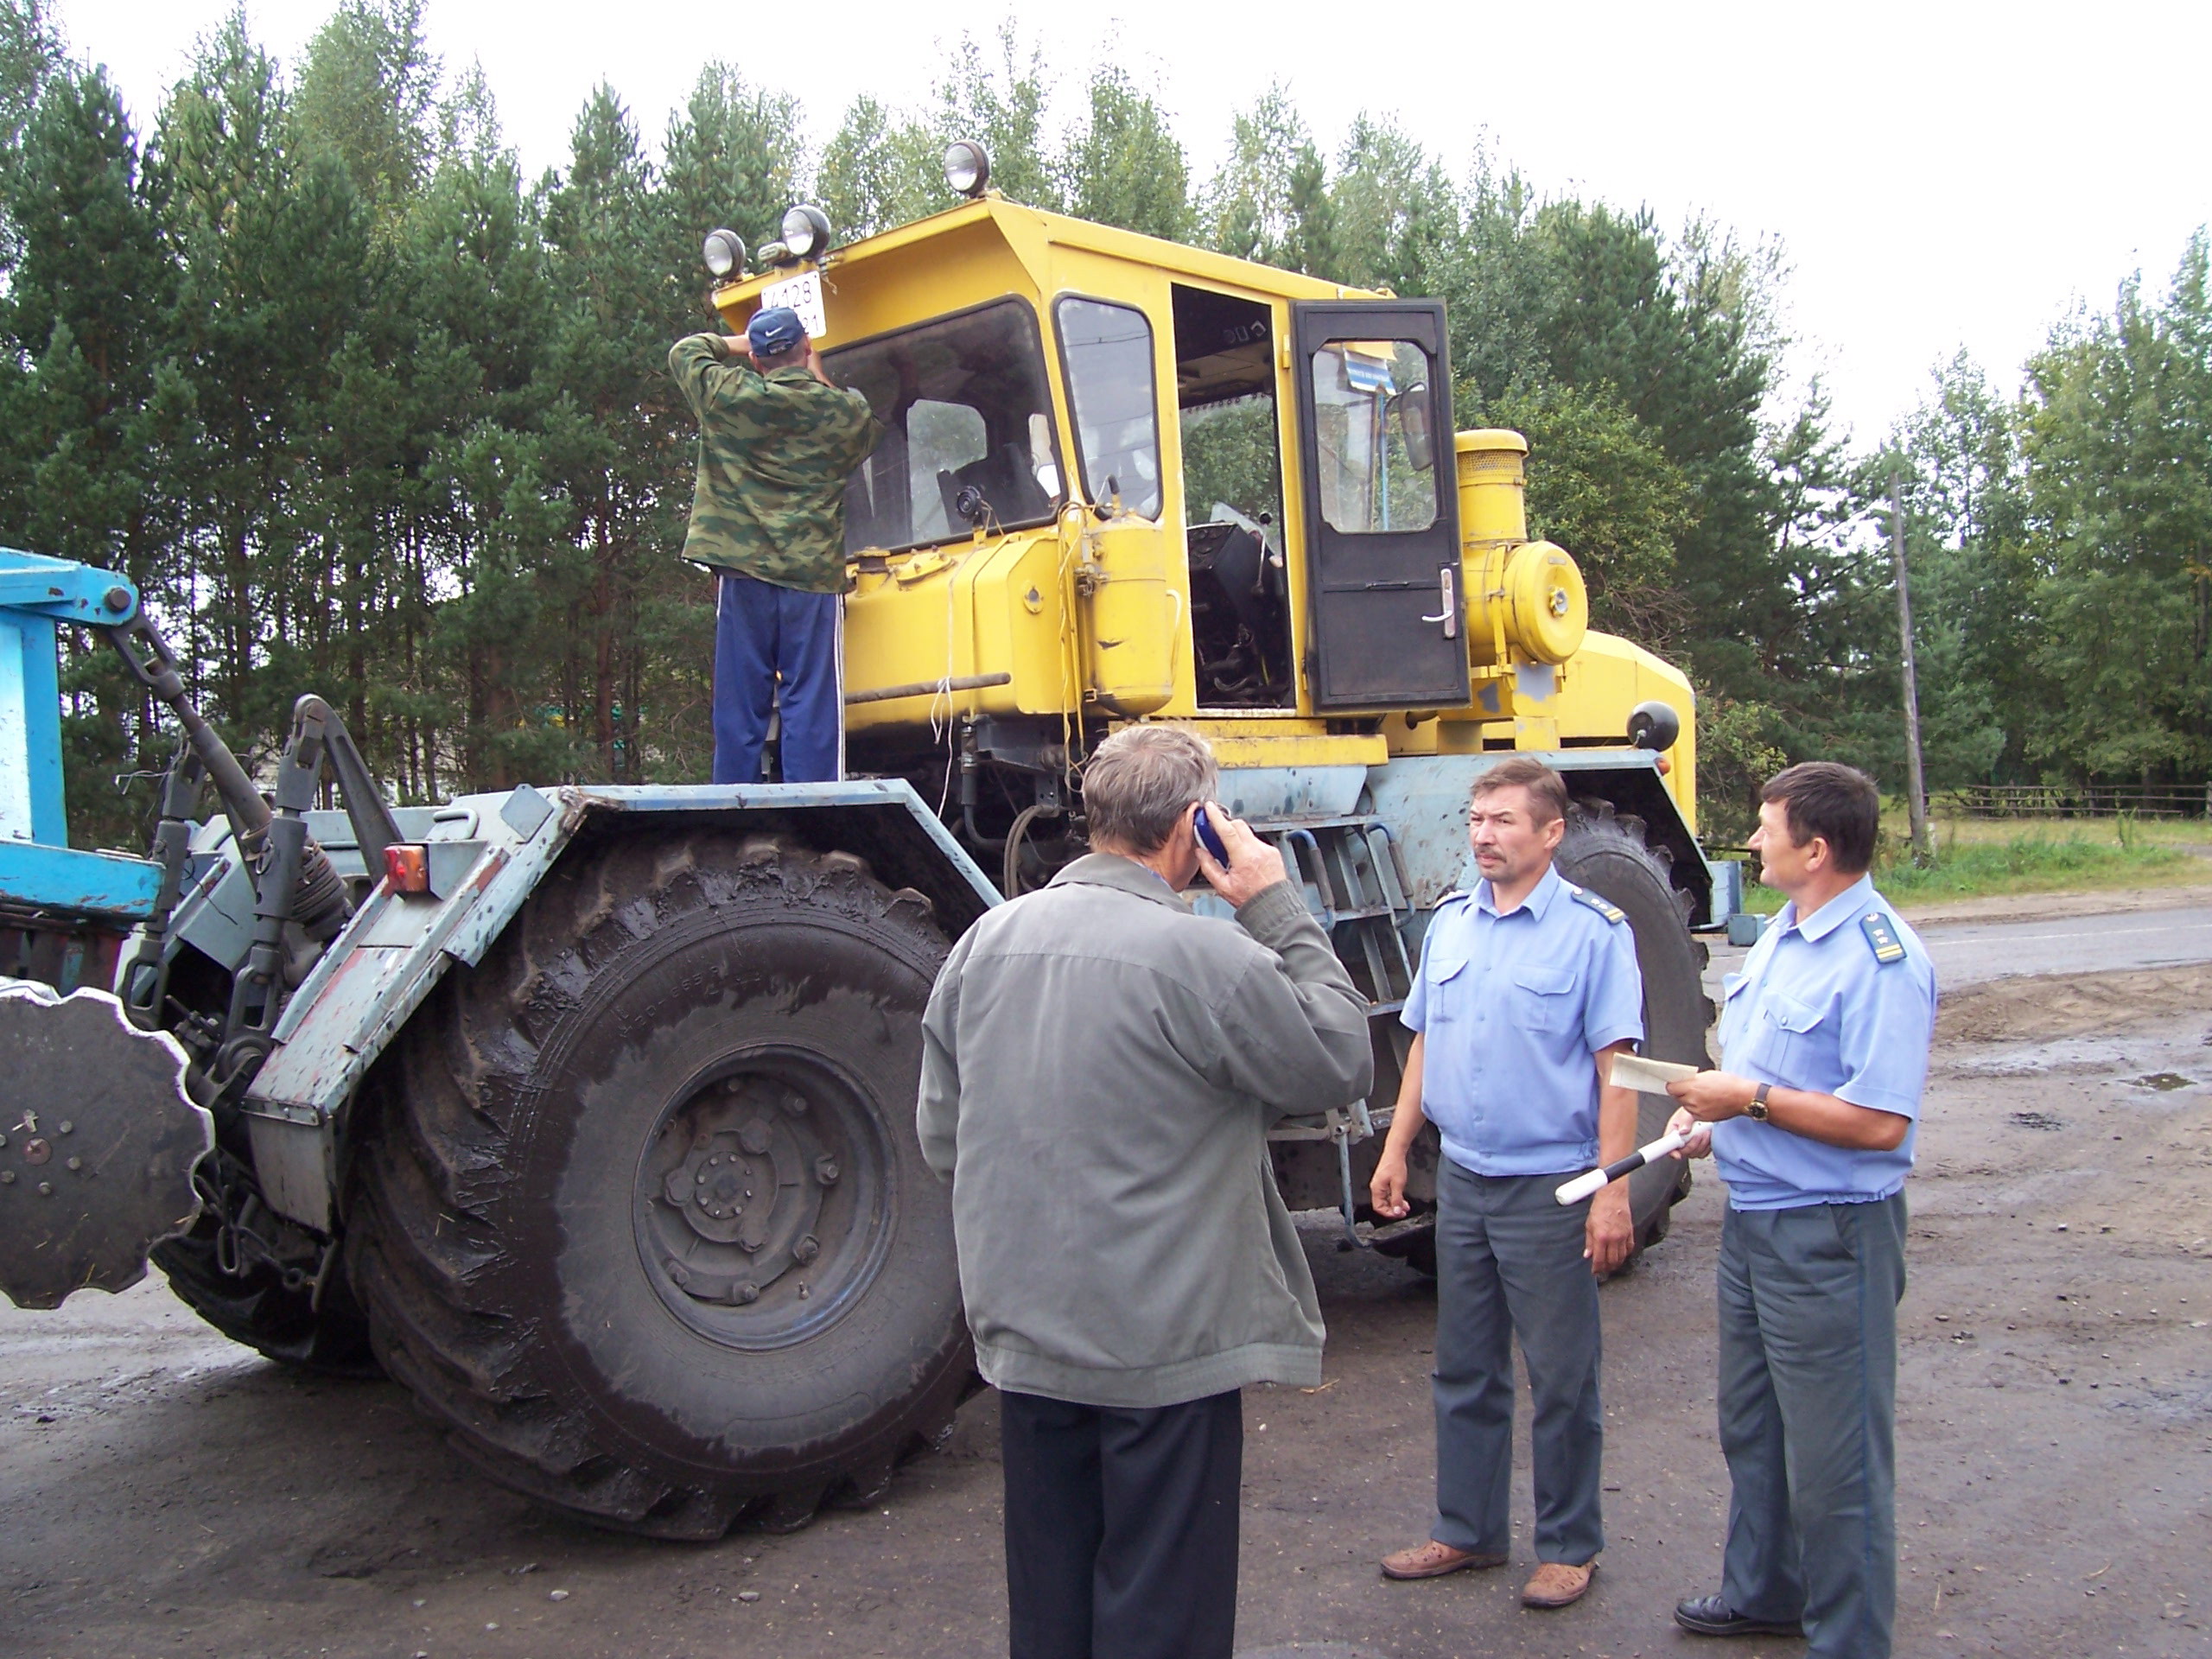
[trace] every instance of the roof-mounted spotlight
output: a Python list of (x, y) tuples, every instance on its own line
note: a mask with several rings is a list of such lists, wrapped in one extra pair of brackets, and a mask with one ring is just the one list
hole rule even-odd
[(948, 145), (944, 156), (944, 175), (948, 187), (956, 194), (973, 199), (982, 196), (989, 182), (989, 159), (982, 143), (963, 138)]
[(828, 248), (831, 229), (826, 213), (818, 207), (802, 204), (788, 208), (780, 223), (781, 238), (791, 255), (801, 260), (817, 257)]
[(736, 232), (726, 228), (718, 228), (710, 232), (704, 239), (703, 257), (707, 270), (717, 279), (724, 279), (742, 272), (746, 257), (745, 244)]

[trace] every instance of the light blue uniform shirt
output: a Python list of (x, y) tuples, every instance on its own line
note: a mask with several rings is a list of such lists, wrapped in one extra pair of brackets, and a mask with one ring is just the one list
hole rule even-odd
[(1934, 1029), (1936, 993), (1933, 966), (1920, 942), (1865, 878), (1802, 920), (1788, 903), (1737, 972), (1726, 976), (1719, 1030), (1725, 1071), (1758, 1081), (1822, 1093), (1913, 1120), (1901, 1145), (1888, 1153), (1834, 1147), (1741, 1116), (1713, 1125), (1713, 1153), (1733, 1208), (1766, 1210), (1883, 1199), (1899, 1191), (1914, 1161), (1919, 1109)]
[(1575, 897), (1581, 891), (1550, 868), (1521, 906), (1500, 915), (1487, 880), (1444, 899), (1433, 915), (1402, 1022), (1425, 1035), (1422, 1110), (1440, 1131), (1446, 1156), (1484, 1176), (1546, 1175), (1585, 1170), (1597, 1162), (1599, 1089), (1593, 1052), (1617, 1041), (1643, 1037), (1642, 988), (1630, 930)]

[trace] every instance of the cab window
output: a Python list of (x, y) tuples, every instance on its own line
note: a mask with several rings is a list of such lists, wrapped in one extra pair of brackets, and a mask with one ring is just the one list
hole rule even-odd
[(1065, 366), (1071, 408), (1076, 425), (1082, 482), (1088, 500), (1102, 505), (1118, 501), (1122, 511), (1148, 518), (1159, 518), (1162, 503), (1159, 423), (1154, 377), (1152, 328), (1144, 314), (1132, 308), (1066, 296), (1055, 305), (1055, 318)]
[(1052, 456), (1050, 404), (1035, 312), (1020, 300), (1008, 299), (824, 353), (824, 370), (835, 383), (861, 390), (884, 432), (874, 454), (849, 476), (846, 489), (846, 551), (893, 550), (967, 536), (977, 526), (994, 531), (1047, 522), (1065, 497)]
[(1438, 514), (1437, 481), (1427, 428), (1428, 359), (1421, 347), (1404, 340), (1333, 340), (1311, 356), (1319, 499), (1323, 518), (1337, 531), (1360, 534), (1420, 531), (1434, 524)]

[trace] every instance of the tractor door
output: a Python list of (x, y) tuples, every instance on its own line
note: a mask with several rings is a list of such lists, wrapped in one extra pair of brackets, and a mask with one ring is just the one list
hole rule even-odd
[(1465, 641), (1443, 306), (1438, 300), (1294, 302), (1293, 373), (1299, 417), (1311, 627), (1309, 678), (1315, 708), (1459, 707), (1470, 701), (1470, 668)]

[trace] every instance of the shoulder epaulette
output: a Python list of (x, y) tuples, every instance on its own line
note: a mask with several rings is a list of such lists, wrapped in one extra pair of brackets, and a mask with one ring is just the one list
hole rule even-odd
[(1907, 953), (1904, 945), (1885, 914), (1878, 911), (1867, 912), (1861, 919), (1860, 928), (1877, 962), (1885, 966), (1904, 959)]
[(1576, 884), (1567, 883), (1568, 889), (1576, 901), (1596, 912), (1611, 924), (1620, 925), (1626, 920), (1625, 912), (1604, 897)]

